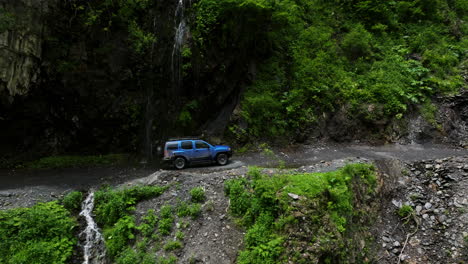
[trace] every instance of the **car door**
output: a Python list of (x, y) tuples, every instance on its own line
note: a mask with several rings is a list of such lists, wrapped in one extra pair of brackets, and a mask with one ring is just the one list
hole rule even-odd
[(210, 146), (206, 143), (202, 141), (198, 140), (196, 141), (195, 142), (195, 155), (197, 156), (197, 160), (201, 162), (207, 162), (211, 161), (211, 155)]
[(184, 156), (190, 161), (196, 161), (196, 158), (194, 154), (193, 142), (191, 141), (182, 141), (181, 144), (181, 149), (183, 153)]

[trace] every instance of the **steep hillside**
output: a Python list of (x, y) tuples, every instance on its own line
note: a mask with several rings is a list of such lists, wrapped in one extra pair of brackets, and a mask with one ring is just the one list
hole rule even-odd
[(467, 146), (466, 90), (466, 73), (467, 28), (466, 24), (467, 4), (462, 0), (375, 1), (234, 0), (162, 1), (99, 0), (47, 1), (7, 0), (0, 4), (0, 126), (0, 155), (3, 160), (24, 159), (52, 154), (128, 152), (139, 153), (151, 158), (161, 140), (169, 136), (190, 135), (220, 136), (240, 144), (261, 140), (289, 142), (317, 139), (419, 142), (435, 140)]

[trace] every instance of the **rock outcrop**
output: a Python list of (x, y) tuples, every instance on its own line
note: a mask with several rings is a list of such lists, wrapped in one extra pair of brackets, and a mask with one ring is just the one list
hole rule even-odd
[(11, 101), (15, 95), (23, 95), (27, 93), (33, 84), (38, 81), (42, 51), (42, 43), (45, 28), (44, 23), (44, 15), (52, 1), (46, 0), (3, 0), (0, 6), (3, 10), (3, 19), (9, 19), (4, 32), (0, 32), (0, 97), (7, 98)]

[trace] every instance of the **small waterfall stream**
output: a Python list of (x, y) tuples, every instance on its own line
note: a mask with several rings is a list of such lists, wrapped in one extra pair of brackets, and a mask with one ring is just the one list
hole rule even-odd
[(173, 85), (176, 90), (176, 92), (180, 89), (182, 80), (182, 75), (181, 66), (182, 60), (182, 49), (184, 42), (184, 38), (187, 30), (187, 26), (185, 18), (185, 0), (177, 0), (178, 2), (175, 12), (174, 18), (174, 22), (176, 31), (175, 32), (173, 49), (172, 54), (172, 79)]
[(84, 237), (85, 243), (83, 247), (83, 264), (95, 264), (104, 263), (106, 254), (104, 240), (101, 234), (97, 225), (92, 216), (92, 212), (94, 207), (94, 192), (90, 190), (90, 192), (85, 200), (82, 205), (82, 210), (79, 215), (84, 217), (86, 221), (86, 227), (84, 231), (80, 234), (80, 238)]

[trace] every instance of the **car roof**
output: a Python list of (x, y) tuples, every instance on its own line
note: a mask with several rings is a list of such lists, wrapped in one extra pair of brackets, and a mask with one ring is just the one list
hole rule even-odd
[(197, 139), (182, 139), (178, 140), (170, 140), (166, 141), (166, 144), (171, 143), (176, 143), (184, 141), (203, 141), (205, 140)]

